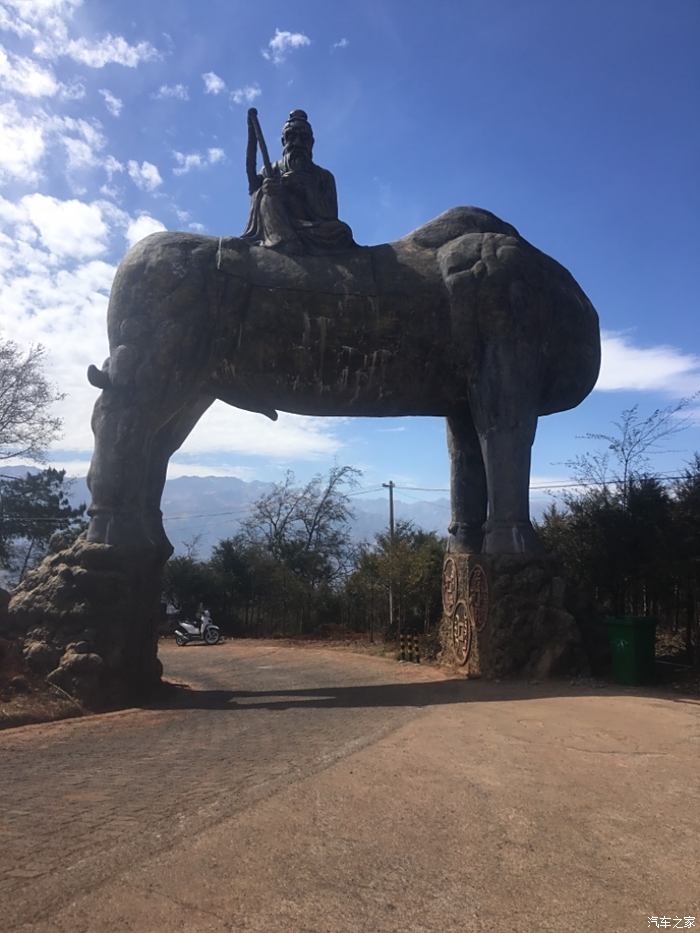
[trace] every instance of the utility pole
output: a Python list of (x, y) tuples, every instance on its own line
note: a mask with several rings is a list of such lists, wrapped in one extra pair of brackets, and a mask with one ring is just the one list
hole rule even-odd
[[(393, 572), (394, 550), (395, 537), (394, 512), (393, 492), (395, 485), (390, 479), (389, 483), (383, 483), (382, 486), (389, 489), (389, 515), (390, 537), (390, 556), (389, 589), (389, 631), (393, 625), (394, 617), (393, 592)], [(397, 638), (400, 638), (400, 619), (398, 620)]]

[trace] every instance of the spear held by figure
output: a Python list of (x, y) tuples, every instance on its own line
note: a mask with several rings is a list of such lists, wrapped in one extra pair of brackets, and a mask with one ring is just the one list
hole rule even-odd
[(258, 119), (256, 108), (249, 108), (248, 113), (248, 141), (246, 163), (246, 167), (249, 184), (249, 194), (253, 194), (259, 186), (257, 171), (257, 148), (259, 147), (267, 176), (272, 178), (272, 169), (268, 151)]

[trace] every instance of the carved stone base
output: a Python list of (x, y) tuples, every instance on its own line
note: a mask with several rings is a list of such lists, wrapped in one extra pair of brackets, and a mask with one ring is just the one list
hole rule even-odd
[(157, 627), (159, 607), (161, 562), (144, 554), (126, 553), (110, 545), (97, 544), (78, 539), (71, 547), (46, 557), (37, 569), (28, 574), (12, 596), (1, 635), (20, 643), (26, 662), (35, 672), (45, 675), (47, 680), (91, 706), (101, 707), (119, 704), (145, 693), (160, 681), (162, 666), (157, 657)]
[(468, 555), (447, 553), (443, 567), (443, 617), (440, 628), (441, 660), (462, 670), (468, 675), (489, 677), (524, 676), (541, 678), (587, 672), (588, 666), (578, 626), (564, 604), (564, 581), (557, 573), (555, 563), (549, 558), (514, 555)]

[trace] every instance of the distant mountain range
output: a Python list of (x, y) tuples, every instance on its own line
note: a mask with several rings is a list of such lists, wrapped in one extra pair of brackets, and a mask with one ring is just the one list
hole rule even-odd
[[(247, 515), (254, 501), (271, 488), (272, 484), (256, 481), (247, 482), (233, 477), (185, 477), (167, 480), (162, 500), (162, 508), (166, 532), (178, 555), (184, 553), (189, 542), (197, 541), (197, 553), (200, 558), (207, 558), (214, 545), (224, 538), (234, 535)], [(395, 494), (395, 520), (408, 519), (420, 528), (446, 535), (450, 517), (449, 501), (447, 497), (432, 501), (403, 501)], [(389, 519), (388, 496), (371, 498), (353, 494), (351, 501), (355, 516), (351, 529), (353, 540), (374, 540), (375, 534), (387, 528)], [(89, 503), (90, 495), (84, 478), (73, 478), (69, 496), (72, 504)], [(0, 473), (23, 476), (27, 473), (27, 467), (3, 467)]]

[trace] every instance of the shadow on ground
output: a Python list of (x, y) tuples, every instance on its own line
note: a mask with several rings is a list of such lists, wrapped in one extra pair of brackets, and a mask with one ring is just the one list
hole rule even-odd
[(147, 706), (151, 709), (213, 709), (244, 712), (248, 710), (284, 710), (294, 708), (315, 708), (422, 707), (480, 702), (527, 700), (547, 698), (604, 696), (613, 697), (619, 695), (661, 699), (700, 705), (700, 698), (651, 688), (631, 687), (625, 688), (588, 682), (576, 683), (551, 681), (541, 684), (519, 681), (468, 681), (459, 679), (431, 683), (419, 682), (396, 684), (333, 686), (306, 689), (251, 691), (195, 689), (182, 684), (164, 684), (162, 694)]

